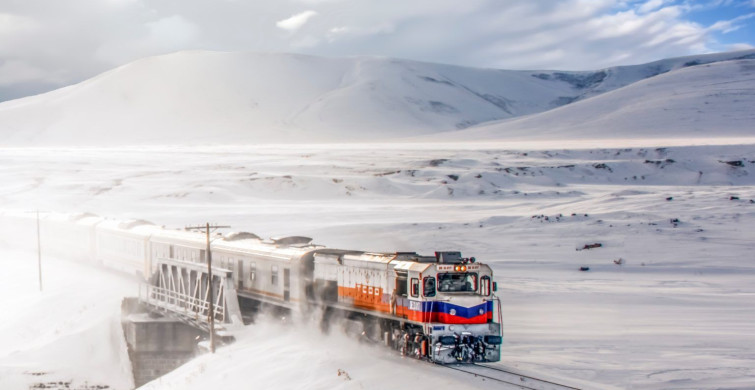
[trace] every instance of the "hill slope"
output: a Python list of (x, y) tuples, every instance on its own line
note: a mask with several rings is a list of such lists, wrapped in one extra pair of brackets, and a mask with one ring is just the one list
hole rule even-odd
[(372, 140), (422, 135), (461, 129), (482, 123), (542, 112), (615, 89), (658, 74), (696, 64), (755, 56), (755, 50), (666, 60), (644, 65), (613, 68), (593, 72), (515, 71), (470, 68), (382, 58), (331, 59), (298, 55), (202, 52), (182, 52), (135, 61), (79, 84), (45, 94), (0, 104), (0, 142), (5, 145), (80, 145), (238, 143)]
[(518, 139), (528, 140), (642, 138), (684, 138), (755, 137), (755, 113), (752, 109), (755, 104), (755, 59), (729, 61), (689, 67), (638, 82), (601, 95), (539, 114), (487, 124), (450, 135), (443, 139), (507, 140)]

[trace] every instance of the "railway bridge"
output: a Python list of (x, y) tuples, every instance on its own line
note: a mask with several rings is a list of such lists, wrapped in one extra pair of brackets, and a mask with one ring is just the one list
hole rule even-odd
[(218, 267), (208, 268), (206, 264), (165, 258), (156, 260), (156, 271), (147, 283), (140, 284), (139, 298), (131, 298), (124, 301), (122, 323), (132, 367), (135, 385), (140, 386), (169, 372), (196, 356), (198, 350), (197, 339), (210, 336), (209, 350), (213, 352), (215, 335), (224, 340), (232, 339), (232, 331), (244, 326), (231, 270)]
[(141, 285), (139, 295), (139, 301), (151, 309), (170, 315), (190, 325), (203, 330), (209, 333), (212, 319), (215, 332), (222, 332), (243, 325), (242, 316), (240, 309), (232, 271), (224, 268), (212, 267), (211, 273), (206, 264), (165, 258), (158, 258), (157, 263), (157, 271), (150, 279), (150, 283)]

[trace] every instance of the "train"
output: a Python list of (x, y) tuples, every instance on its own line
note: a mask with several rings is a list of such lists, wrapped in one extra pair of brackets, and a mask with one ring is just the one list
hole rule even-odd
[[(360, 323), (364, 337), (384, 342), (406, 355), (442, 364), (470, 362), (495, 362), (500, 360), (503, 339), (500, 300), (496, 295), (497, 285), (491, 268), (472, 257), (463, 257), (460, 252), (440, 251), (430, 255), (421, 255), (414, 252), (377, 253), (366, 251), (336, 249), (314, 244), (310, 237), (296, 236), (265, 239), (247, 231), (214, 236), (211, 248), (212, 264), (230, 271), (241, 306), (258, 308), (263, 305), (295, 313), (322, 313), (324, 325), (337, 316)], [(157, 259), (206, 264), (206, 236), (201, 232), (184, 229), (171, 229), (142, 220), (116, 220), (89, 214), (61, 214), (45, 213), (38, 221), (46, 252), (85, 261), (137, 276), (147, 282), (155, 275)], [(9, 215), (4, 215), (5, 225), (19, 231), (17, 222), (9, 222)], [(34, 217), (26, 214), (22, 219), (28, 223)]]

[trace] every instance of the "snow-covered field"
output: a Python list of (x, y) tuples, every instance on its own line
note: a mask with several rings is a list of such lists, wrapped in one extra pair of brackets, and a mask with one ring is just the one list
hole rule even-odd
[[(0, 200), (4, 211), (42, 210), (92, 213), (115, 218), (141, 218), (174, 227), (210, 221), (263, 236), (307, 235), (326, 246), (381, 251), (414, 251), (457, 250), (491, 264), (497, 273), (504, 318), (504, 353), (500, 365), (595, 389), (752, 389), (755, 385), (755, 239), (755, 149), (752, 144), (715, 145), (735, 142), (710, 140), (702, 146), (674, 146), (574, 143), (523, 147), (501, 144), (363, 144), (310, 146), (90, 148), (0, 148)], [(0, 355), (0, 389), (24, 389), (33, 383), (61, 380), (105, 384), (120, 390), (130, 386), (116, 323), (120, 298), (138, 293), (135, 280), (57, 259), (46, 259), (45, 292), (36, 292), (36, 254), (20, 252), (12, 240), (5, 238), (0, 263)], [(265, 321), (246, 330), (237, 343), (201, 357), (145, 388), (151, 389), (259, 388), (485, 388), (492, 384), (448, 372), (439, 367), (404, 360), (389, 351), (309, 329), (308, 324), (284, 327)], [(577, 250), (598, 242), (601, 248)]]

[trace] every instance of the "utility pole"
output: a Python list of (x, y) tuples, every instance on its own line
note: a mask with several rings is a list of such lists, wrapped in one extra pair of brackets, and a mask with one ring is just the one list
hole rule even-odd
[(36, 212), (37, 231), (38, 251), (38, 267), (39, 283), (39, 287), (40, 293), (43, 289), (42, 280), (42, 273), (41, 252), (40, 229), (39, 209)]
[(186, 227), (187, 230), (200, 230), (204, 227), (206, 234), (206, 253), (208, 272), (208, 277), (209, 305), (208, 310), (210, 329), (210, 352), (214, 354), (215, 352), (214, 312), (214, 308), (213, 285), (211, 248), (210, 246), (211, 242), (210, 237), (210, 229), (226, 228), (230, 228), (230, 226), (211, 225), (207, 222), (205, 226)]

